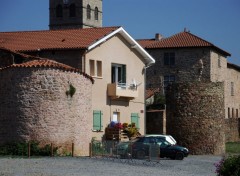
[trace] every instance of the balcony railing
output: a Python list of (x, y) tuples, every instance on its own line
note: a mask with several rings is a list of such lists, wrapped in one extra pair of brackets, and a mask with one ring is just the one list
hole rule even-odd
[(133, 99), (137, 97), (138, 97), (138, 90), (137, 86), (133, 84), (119, 83), (111, 83), (113, 84), (108, 84), (108, 97), (109, 95), (112, 99), (123, 98)]

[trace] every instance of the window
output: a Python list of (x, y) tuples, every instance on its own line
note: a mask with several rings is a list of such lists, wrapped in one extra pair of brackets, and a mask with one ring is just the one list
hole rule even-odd
[(230, 108), (228, 108), (228, 118), (231, 118), (231, 115)]
[(118, 112), (113, 112), (113, 114), (112, 121), (116, 122), (120, 122), (120, 113)]
[(240, 117), (238, 115), (238, 109), (236, 109), (236, 118)]
[(232, 118), (235, 118), (235, 112), (233, 107), (232, 110)]
[(234, 96), (234, 82), (231, 82), (231, 96)]
[(157, 73), (157, 71), (155, 70), (153, 70), (153, 74), (156, 75)]
[(69, 16), (72, 17), (76, 17), (76, 9), (75, 4), (71, 4), (69, 8)]
[(95, 63), (95, 60), (89, 60), (90, 75), (91, 76), (103, 77), (102, 76), (102, 61), (96, 61)]
[(139, 128), (139, 118), (138, 113), (131, 113), (131, 123), (135, 123), (136, 128)]
[(221, 59), (219, 55), (218, 57), (218, 66), (220, 69), (221, 65)]
[(98, 77), (102, 77), (102, 61), (97, 61), (97, 75)]
[(93, 60), (89, 60), (90, 64), (89, 62), (90, 68), (90, 76), (95, 76), (95, 61)]
[(174, 82), (175, 82), (175, 76), (173, 75), (165, 75), (164, 78), (164, 88), (165, 88), (170, 84)]
[(87, 6), (87, 19), (91, 19), (91, 8), (89, 4)]
[(175, 65), (175, 53), (164, 53), (164, 65), (170, 65), (168, 66)]
[(103, 126), (102, 125), (102, 119), (103, 115), (102, 111), (94, 110), (93, 113), (93, 130), (96, 131), (101, 131)]
[(112, 64), (112, 74), (111, 72), (112, 78), (112, 83), (126, 83), (126, 65), (116, 64)]
[(61, 5), (57, 5), (56, 10), (56, 17), (63, 17), (63, 10)]
[(67, 5), (69, 2), (69, 0), (63, 0), (64, 5)]
[(95, 13), (94, 11), (95, 15), (95, 20), (98, 20), (98, 9), (99, 8), (95, 7)]

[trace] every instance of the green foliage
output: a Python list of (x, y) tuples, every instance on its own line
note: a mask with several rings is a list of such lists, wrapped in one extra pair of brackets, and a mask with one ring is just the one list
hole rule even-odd
[(154, 100), (153, 104), (151, 104), (146, 107), (148, 111), (149, 110), (160, 110), (165, 108), (166, 100), (165, 96), (159, 93), (155, 93), (154, 96)]
[(166, 104), (166, 99), (164, 95), (159, 94), (155, 93), (154, 98), (154, 104)]
[(61, 156), (72, 156), (72, 153), (69, 151), (65, 149), (61, 152)]
[(66, 92), (67, 97), (69, 94), (72, 98), (74, 94), (75, 94), (76, 90), (76, 89), (71, 83), (69, 86), (69, 90), (67, 91)]
[(28, 150), (28, 144), (23, 142), (12, 142), (14, 143), (10, 143), (0, 146), (0, 155), (10, 155), (23, 156), (27, 156)]
[(124, 126), (126, 127), (122, 129), (124, 130), (123, 131), (126, 133), (127, 133), (128, 138), (134, 137), (137, 136), (137, 135), (139, 131), (137, 127), (136, 129), (136, 124), (135, 123), (129, 124), (130, 125), (126, 126), (127, 124), (127, 122)]
[[(0, 155), (4, 155), (19, 156), (27, 156), (28, 154), (28, 143), (24, 142), (12, 142), (14, 143), (10, 143), (0, 146)], [(50, 156), (51, 154), (51, 145), (48, 145), (48, 144), (42, 147), (39, 146), (39, 142), (33, 141), (31, 141), (30, 144), (30, 152), (31, 156)], [(58, 147), (54, 147), (53, 150), (53, 154), (56, 155)]]
[(240, 155), (234, 155), (236, 156), (231, 156), (227, 158), (223, 158), (219, 163), (215, 164), (216, 168), (216, 172), (218, 176), (239, 176), (240, 174)]
[(135, 127), (130, 127), (129, 129), (128, 127), (127, 134), (129, 138), (136, 136), (138, 132), (138, 129)]
[(105, 147), (106, 146), (103, 146), (101, 141), (98, 141), (93, 138), (92, 141), (92, 154), (95, 155), (102, 155), (107, 153)]
[(230, 142), (226, 143), (226, 153), (235, 154), (240, 154), (240, 142)]

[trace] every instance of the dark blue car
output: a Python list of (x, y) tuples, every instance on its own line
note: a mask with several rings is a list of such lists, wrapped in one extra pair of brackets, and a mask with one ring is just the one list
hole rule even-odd
[(155, 157), (159, 157), (159, 152), (161, 158), (165, 158), (164, 157), (178, 160), (182, 160), (189, 155), (189, 151), (187, 148), (169, 143), (164, 137), (154, 136), (142, 136), (134, 139), (126, 143), (122, 143), (118, 144), (117, 149), (122, 158), (123, 157), (124, 157), (131, 155), (132, 158), (142, 159), (146, 159), (147, 158), (151, 155), (155, 155)]

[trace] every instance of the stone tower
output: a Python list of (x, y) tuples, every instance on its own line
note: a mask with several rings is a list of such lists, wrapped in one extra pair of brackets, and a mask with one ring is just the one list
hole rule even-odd
[(49, 14), (50, 22), (49, 26), (50, 30), (61, 29), (66, 29), (83, 28), (98, 27), (102, 27), (102, 0), (49, 0), (49, 9), (50, 13)]

